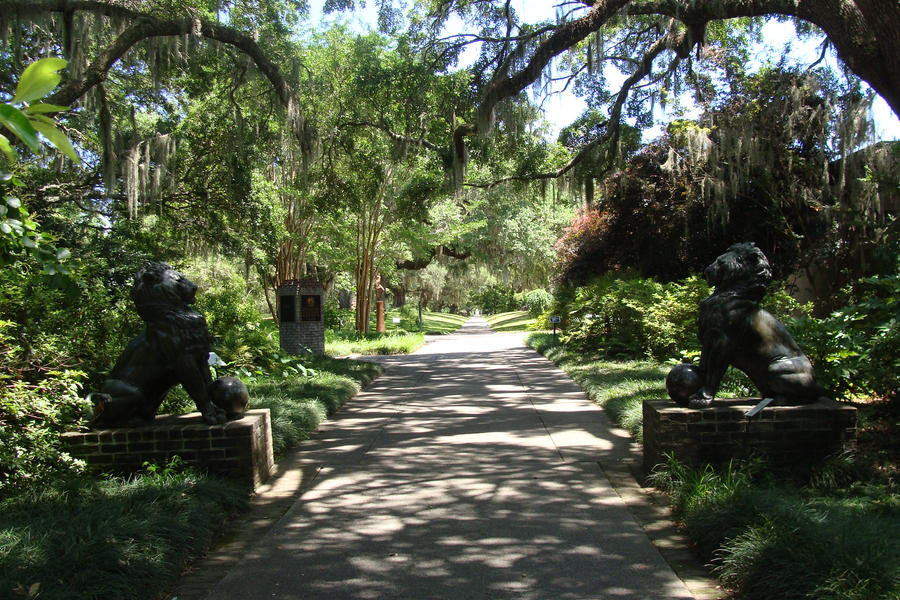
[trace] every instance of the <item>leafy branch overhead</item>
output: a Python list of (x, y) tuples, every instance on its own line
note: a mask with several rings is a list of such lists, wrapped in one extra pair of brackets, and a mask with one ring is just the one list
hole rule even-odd
[(112, 41), (102, 48), (78, 77), (73, 77), (64, 83), (50, 99), (53, 103), (67, 105), (82, 99), (89, 91), (102, 84), (115, 64), (140, 43), (149, 39), (189, 35), (207, 39), (231, 46), (250, 58), (270, 84), (278, 100), (286, 110), (290, 123), (306, 156), (313, 152), (311, 136), (295, 98), (295, 92), (276, 63), (272, 61), (254, 37), (235, 28), (223, 25), (196, 10), (187, 10), (184, 15), (173, 14), (171, 10), (153, 10), (153, 4), (148, 5), (150, 10), (138, 10), (130, 3), (101, 0), (0, 0), (0, 27), (8, 27), (8, 21), (39, 19), (51, 13), (65, 17), (66, 38), (71, 40), (74, 23), (72, 15), (81, 11), (121, 23), (120, 32)]
[[(494, 122), (498, 106), (529, 88), (540, 91), (560, 64), (570, 69), (569, 82), (581, 86), (590, 103), (606, 104), (611, 117), (598, 139), (581, 148), (573, 160), (576, 164), (596, 145), (616, 139), (623, 111), (638, 91), (647, 99), (646, 89), (655, 86), (658, 94), (680, 67), (686, 80), (703, 81), (703, 76), (694, 71), (689, 59), (691, 49), (707, 45), (709, 27), (733, 19), (768, 16), (787, 17), (816, 26), (824, 32), (844, 63), (887, 101), (896, 114), (900, 115), (900, 20), (900, 4), (892, 0), (789, 0), (661, 0), (657, 1), (605, 0), (574, 2), (559, 4), (557, 22), (537, 25), (540, 35), (526, 35), (527, 27), (519, 23), (508, 2), (474, 3), (464, 0), (434, 3), (434, 15), (447, 15), (455, 11), (473, 18), (484, 32), (476, 38), (451, 40), (439, 37), (434, 43), (439, 53), (451, 45), (457, 50), (474, 40), (482, 44), (481, 57), (476, 65), (482, 80), (475, 122), (462, 124), (454, 132), (457, 162), (466, 160), (461, 139), (488, 130)], [(603, 62), (622, 69), (628, 77), (616, 94), (597, 93), (603, 86)], [(535, 177), (558, 177), (575, 165), (567, 165), (557, 171), (544, 173)], [(606, 52), (606, 44), (625, 48), (626, 53)], [(655, 71), (653, 62), (666, 57), (667, 66)], [(609, 158), (614, 158), (616, 144), (610, 144)]]
[[(847, 67), (867, 83), (900, 115), (900, 5), (894, 0), (604, 0), (561, 3), (557, 8), (557, 20), (533, 25), (524, 24), (507, 1), (421, 0), (409, 8), (410, 31), (397, 37), (410, 47), (420, 47), (438, 71), (447, 69), (469, 43), (481, 44), (481, 57), (469, 68), (471, 108), (453, 113), (442, 130), (433, 129), (428, 136), (395, 129), (376, 120), (368, 123), (395, 140), (417, 140), (421, 147), (439, 152), (454, 170), (457, 184), (463, 183), (471, 137), (489, 132), (502, 105), (529, 89), (537, 96), (547, 91), (549, 82), (563, 82), (585, 97), (592, 109), (602, 108), (610, 117), (593, 138), (575, 149), (568, 162), (549, 170), (535, 170), (511, 175), (511, 179), (545, 179), (561, 177), (588, 158), (599, 166), (595, 178), (612, 166), (619, 152), (619, 127), (626, 117), (648, 120), (648, 106), (664, 99), (681, 85), (690, 85), (701, 98), (709, 81), (716, 44), (740, 54), (731, 44), (754, 27), (747, 19), (770, 16), (795, 19), (801, 29), (819, 28)], [(78, 23), (74, 16), (84, 12), (117, 24), (116, 34), (93, 54), (85, 67), (63, 84), (49, 101), (61, 105), (71, 104), (102, 85), (114, 65), (145, 40), (186, 35), (218, 42), (249, 58), (270, 85), (278, 102), (285, 108), (305, 164), (317, 155), (319, 124), (309, 115), (316, 110), (297, 101), (298, 67), (273, 54), (269, 40), (258, 37), (260, 29), (274, 22), (296, 23), (305, 3), (285, 0), (265, 3), (269, 22), (251, 19), (239, 24), (234, 18), (225, 21), (206, 3), (184, 1), (174, 6), (156, 2), (142, 4), (111, 0), (0, 0), (0, 26), (56, 14), (65, 27), (66, 47), (75, 50), (72, 31)], [(406, 5), (389, 0), (378, 0), (379, 22), (385, 31), (398, 32)], [(454, 13), (479, 30), (448, 37), (441, 30)], [(610, 91), (604, 73), (605, 65), (613, 65), (626, 75), (619, 89)], [(357, 10), (354, 1), (326, 2), (325, 11)], [(347, 124), (363, 125), (351, 116)]]
[(67, 61), (56, 58), (44, 58), (31, 64), (23, 71), (13, 96), (9, 102), (0, 102), (0, 126), (13, 135), (15, 141), (0, 132), (0, 146), (5, 162), (4, 168), (0, 168), (0, 185), (4, 190), (3, 203), (0, 207), (0, 265), (6, 265), (14, 261), (17, 255), (25, 253), (34, 257), (48, 274), (65, 273), (67, 269), (60, 263), (70, 255), (66, 249), (59, 250), (52, 245), (52, 238), (41, 232), (19, 197), (7, 193), (7, 186), (20, 187), (24, 185), (14, 173), (20, 157), (14, 141), (22, 142), (32, 153), (39, 154), (41, 147), (40, 134), (53, 146), (76, 163), (80, 163), (81, 159), (64, 133), (58, 129), (54, 120), (47, 114), (67, 111), (67, 107), (48, 103), (38, 102), (57, 87), (62, 79), (59, 72), (66, 67)]

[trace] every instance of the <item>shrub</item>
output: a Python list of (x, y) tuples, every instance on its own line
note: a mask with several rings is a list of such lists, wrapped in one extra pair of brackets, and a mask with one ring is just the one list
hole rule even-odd
[[(48, 377), (35, 383), (19, 380), (13, 380), (0, 376), (0, 497), (31, 487), (43, 485), (64, 473), (82, 472), (84, 464), (60, 451), (60, 433), (69, 428), (91, 412), (89, 404), (79, 397), (78, 388), (85, 375), (77, 371), (51, 372)], [(0, 345), (7, 344), (0, 328)]]
[(855, 290), (858, 301), (821, 319), (805, 316), (791, 321), (792, 328), (799, 342), (815, 365), (817, 377), (822, 385), (832, 390), (837, 397), (848, 398), (859, 394), (876, 396), (896, 400), (900, 386), (900, 277), (894, 275), (868, 278), (858, 283)]
[(33, 263), (23, 261), (0, 270), (0, 289), (4, 290), (0, 304), (0, 495), (15, 493), (32, 484), (43, 485), (61, 473), (80, 470), (81, 464), (59, 450), (59, 433), (77, 425), (92, 412), (89, 404), (83, 400), (84, 391), (100, 381), (138, 326), (125, 309), (126, 304), (115, 285), (108, 291), (104, 281), (91, 272), (74, 265), (79, 281), (49, 277), (40, 273)]
[(481, 292), (472, 295), (469, 300), (469, 304), (479, 307), (484, 314), (492, 314), (512, 311), (516, 309), (515, 291), (512, 288), (498, 284), (494, 284), (489, 286)]
[(565, 341), (583, 348), (602, 348), (611, 355), (641, 356), (658, 358), (675, 357), (686, 350), (699, 349), (696, 333), (696, 319), (698, 302), (709, 294), (709, 287), (697, 276), (677, 282), (663, 284), (651, 279), (605, 275), (586, 286), (576, 288), (565, 306), (560, 307), (567, 318)]
[(553, 299), (552, 295), (544, 289), (536, 289), (528, 291), (515, 295), (515, 299), (517, 304), (527, 310), (532, 317), (538, 318), (549, 309)]
[[(606, 274), (581, 287), (561, 287), (558, 291), (552, 310), (564, 317), (565, 341), (583, 349), (602, 349), (611, 356), (642, 357), (659, 359), (697, 357), (700, 349), (697, 333), (697, 317), (700, 301), (710, 294), (711, 289), (698, 275), (668, 284), (633, 276)], [(801, 305), (776, 284), (763, 301), (764, 307), (783, 320), (789, 315), (806, 314), (811, 310), (811, 305)]]
[(213, 350), (227, 363), (230, 370), (237, 372), (246, 371), (251, 372), (257, 369), (271, 369), (278, 366), (283, 355), (280, 349), (277, 329), (273, 323), (264, 321), (253, 296), (248, 292), (246, 283), (237, 272), (218, 271), (207, 287), (198, 293), (195, 308), (206, 317), (210, 332), (214, 339)]
[(341, 308), (335, 296), (331, 295), (326, 298), (323, 308), (323, 316), (326, 329), (337, 330), (352, 328), (355, 324), (355, 315), (353, 310)]

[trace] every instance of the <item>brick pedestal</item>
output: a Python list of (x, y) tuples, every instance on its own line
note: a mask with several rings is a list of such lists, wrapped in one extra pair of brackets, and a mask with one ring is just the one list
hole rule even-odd
[(643, 401), (643, 464), (645, 473), (649, 473), (654, 465), (665, 462), (665, 453), (672, 453), (681, 462), (697, 466), (705, 464), (723, 465), (733, 458), (741, 458), (754, 454), (764, 456), (771, 468), (779, 470), (811, 464), (833, 453), (856, 448), (856, 408), (829, 400), (823, 400), (800, 406), (768, 406), (751, 420), (744, 415), (759, 399), (717, 399), (711, 408), (699, 410), (677, 406), (669, 399)]
[(267, 479), (274, 465), (269, 409), (247, 410), (241, 419), (214, 426), (205, 425), (198, 413), (177, 416), (167, 415), (160, 416), (150, 424), (139, 427), (64, 433), (61, 439), (67, 452), (104, 471), (120, 474), (127, 474), (142, 470), (144, 462), (164, 464), (176, 454), (188, 464), (212, 473), (241, 481), (254, 488)]

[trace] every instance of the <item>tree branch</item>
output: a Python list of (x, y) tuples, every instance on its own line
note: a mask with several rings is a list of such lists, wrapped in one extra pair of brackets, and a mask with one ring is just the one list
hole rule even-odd
[(112, 66), (139, 42), (150, 38), (192, 34), (233, 46), (249, 56), (263, 75), (269, 80), (281, 104), (291, 111), (293, 107), (293, 90), (284, 77), (279, 67), (268, 58), (260, 46), (250, 37), (232, 28), (195, 16), (167, 19), (132, 9), (120, 3), (98, 0), (0, 0), (0, 14), (22, 17), (33, 17), (50, 12), (65, 13), (80, 11), (129, 19), (133, 21), (106, 49), (102, 51), (86, 69), (82, 77), (65, 82), (47, 101), (62, 105), (70, 105), (104, 80)]
[(418, 145), (430, 150), (435, 151), (444, 150), (441, 147), (423, 138), (416, 138), (400, 134), (393, 131), (385, 125), (364, 121), (357, 121), (355, 122), (348, 122), (340, 124), (340, 128), (353, 127), (368, 127), (378, 129), (387, 134), (392, 140), (409, 144)]
[(483, 184), (467, 183), (467, 187), (490, 188), (500, 184), (515, 181), (528, 181), (560, 178), (571, 170), (601, 144), (608, 142), (608, 153), (606, 159), (606, 169), (610, 168), (614, 161), (618, 151), (618, 142), (621, 113), (631, 89), (652, 71), (652, 63), (663, 51), (670, 50), (676, 51), (676, 57), (670, 65), (669, 70), (673, 70), (681, 59), (689, 55), (691, 48), (702, 39), (703, 26), (690, 27), (681, 34), (677, 33), (674, 27), (664, 36), (656, 41), (642, 58), (635, 72), (631, 74), (620, 89), (611, 110), (605, 133), (584, 146), (567, 164), (555, 171), (535, 174), (514, 176)]
[(741, 17), (779, 15), (796, 17), (814, 24), (823, 30), (837, 51), (839, 57), (860, 77), (869, 83), (891, 106), (896, 115), (900, 116), (900, 60), (897, 55), (900, 50), (900, 38), (895, 31), (900, 17), (900, 4), (893, 0), (650, 0), (639, 2), (630, 1), (624, 11), (627, 15), (666, 15), (690, 24)]
[(470, 257), (472, 253), (471, 250), (461, 251), (453, 247), (444, 245), (440, 245), (430, 250), (428, 257), (400, 261), (399, 259), (395, 262), (397, 269), (410, 270), (421, 270), (427, 267), (437, 255), (445, 255), (460, 260), (464, 260)]

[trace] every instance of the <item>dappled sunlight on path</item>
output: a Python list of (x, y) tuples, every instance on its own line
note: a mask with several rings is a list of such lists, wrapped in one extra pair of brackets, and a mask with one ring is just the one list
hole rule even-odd
[(357, 396), (338, 416), (301, 447), (300, 462), (320, 470), (295, 505), (212, 592), (210, 599), (269, 598), (295, 599), (328, 598), (391, 599), (456, 598), (692, 598), (632, 518), (596, 463), (598, 455), (621, 442), (578, 387), (544, 358), (522, 345), (522, 334), (471, 333), (479, 324), (433, 341), (412, 356), (377, 358), (387, 369), (373, 387)]

